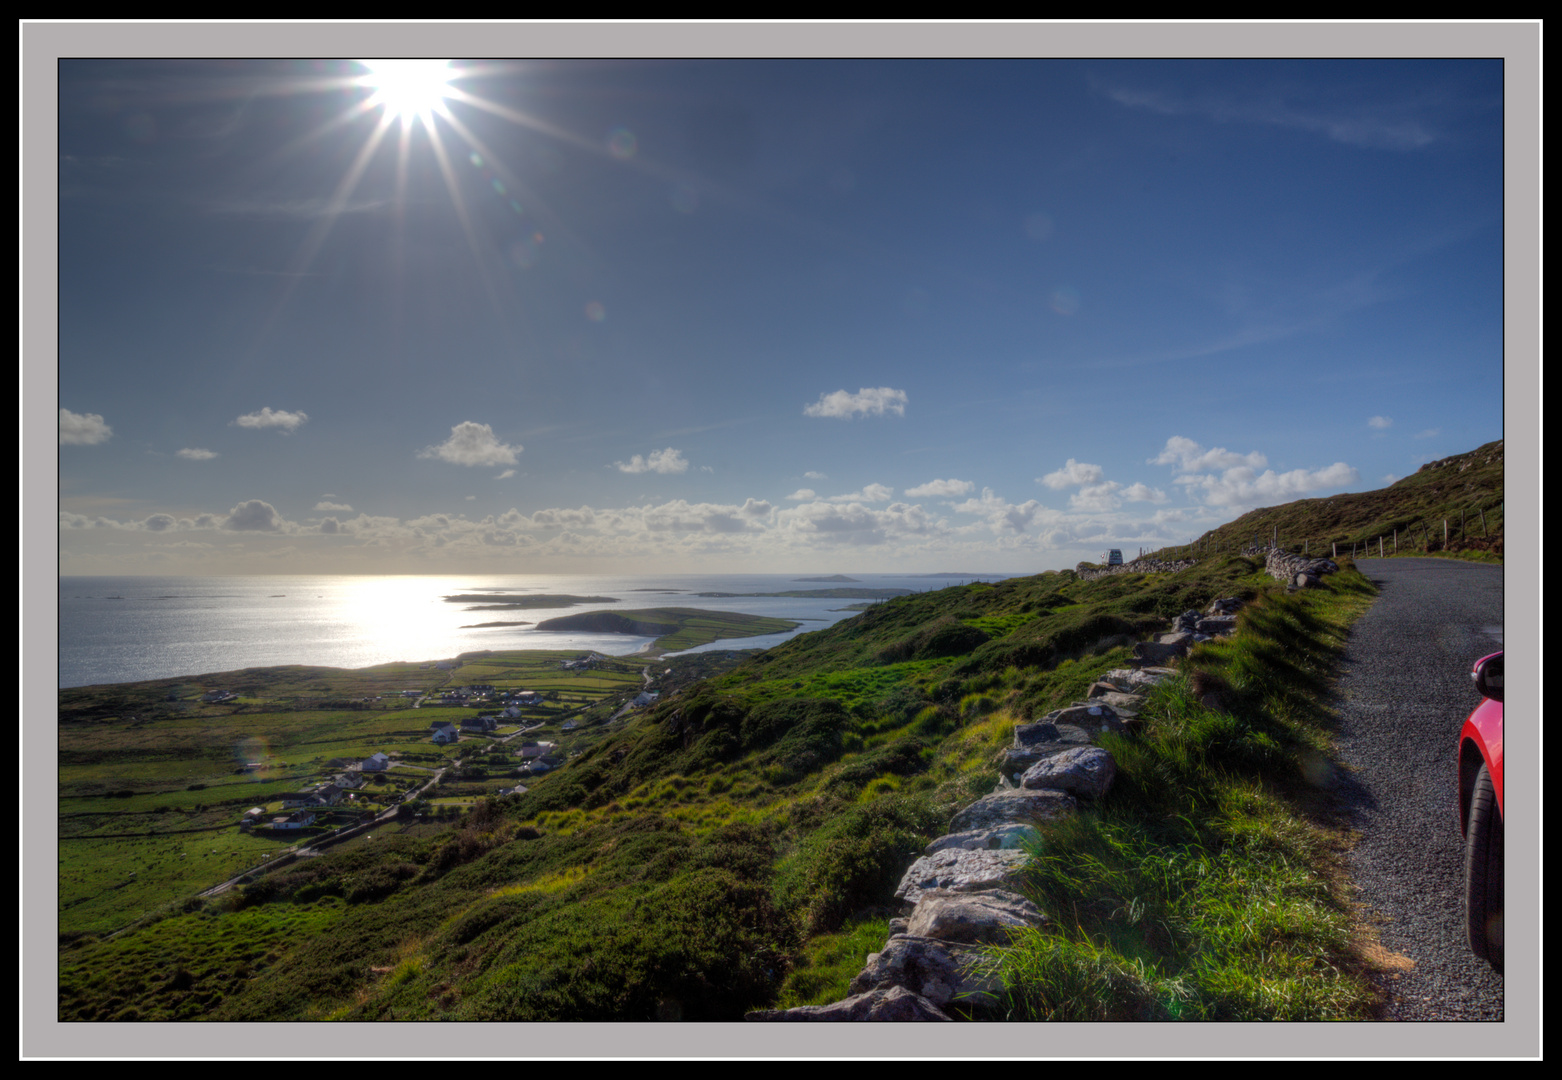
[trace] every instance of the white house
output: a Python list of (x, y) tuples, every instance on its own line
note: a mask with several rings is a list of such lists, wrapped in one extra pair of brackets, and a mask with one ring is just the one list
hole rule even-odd
[(379, 772), (388, 769), (391, 760), (382, 752), (377, 752), (361, 764), (362, 771), (371, 772)]

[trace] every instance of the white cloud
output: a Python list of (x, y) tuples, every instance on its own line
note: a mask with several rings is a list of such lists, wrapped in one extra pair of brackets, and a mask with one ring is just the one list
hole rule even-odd
[(1039, 478), (1039, 482), (1055, 490), (1071, 486), (1099, 483), (1103, 474), (1102, 468), (1098, 465), (1077, 462), (1070, 457), (1063, 468)]
[(185, 460), (200, 461), (210, 460), (219, 456), (216, 452), (198, 448), (183, 448), (176, 452), (176, 456)]
[(819, 481), (829, 478), (824, 474), (814, 471), (809, 471), (804, 473), (804, 478), (810, 480)]
[(1392, 419), (1382, 416), (1374, 416), (1367, 422), (1369, 427), (1378, 430), (1384, 430), (1390, 427), (1393, 423)]
[(984, 488), (980, 497), (968, 500), (953, 507), (956, 512), (982, 516), (992, 532), (1016, 534), (1024, 531), (1041, 518), (1053, 519), (1057, 515), (1035, 500), (1029, 500), (1022, 504), (1013, 504), (998, 496), (989, 488)]
[(349, 505), (340, 503), (335, 503), (327, 501), (320, 501), (312, 508), (316, 511), (327, 512), (351, 512), (353, 508)]
[(1431, 428), (1418, 433), (1413, 437), (1418, 438), (1427, 438), (1434, 437), (1440, 434), (1440, 428)]
[(907, 497), (942, 497), (951, 498), (969, 494), (974, 488), (974, 482), (952, 479), (936, 479), (905, 491)]
[(670, 447), (663, 450), (652, 451), (647, 458), (637, 454), (633, 456), (629, 462), (615, 462), (614, 466), (622, 472), (629, 473), (655, 472), (661, 474), (680, 474), (687, 471), (689, 464), (682, 456), (680, 451)]
[(1238, 467), (1261, 468), (1267, 465), (1267, 457), (1256, 451), (1243, 455), (1231, 452), (1223, 448), (1206, 449), (1192, 440), (1177, 435), (1167, 439), (1166, 447), (1157, 457), (1149, 459), (1147, 463), (1163, 465), (1175, 464), (1185, 472), (1199, 472), (1215, 469), (1225, 469)]
[(655, 507), (645, 509), (641, 514), (644, 529), (655, 532), (670, 532), (737, 533), (762, 528), (761, 522), (771, 514), (772, 506), (768, 501), (749, 499), (741, 506), (702, 503), (691, 504), (683, 500), (677, 500)]
[(844, 503), (863, 502), (867, 503), (882, 502), (889, 500), (894, 495), (894, 489), (885, 485), (874, 483), (866, 486), (859, 491), (853, 493), (828, 497), (824, 501), (834, 503)]
[(516, 475), (516, 470), (512, 469), (506, 469), (495, 477), (495, 479), (507, 479)]
[(418, 453), (419, 458), (435, 458), (449, 463), (468, 466), (514, 465), (523, 447), (500, 444), (490, 425), (466, 421), (452, 427), (450, 439), (440, 445), (427, 447)]
[(816, 498), (816, 492), (812, 489), (806, 488), (802, 488), (784, 498), (790, 501), (808, 501)]
[(1189, 493), (1208, 505), (1232, 508), (1254, 506), (1299, 498), (1319, 490), (1345, 486), (1360, 479), (1357, 470), (1340, 461), (1326, 468), (1312, 471), (1299, 469), (1279, 475), (1270, 469), (1259, 475), (1249, 467), (1230, 468), (1218, 477), (1212, 475), (1183, 477), (1177, 482), (1187, 484)]
[(1361, 94), (1348, 111), (1326, 102), (1310, 101), (1296, 91), (1277, 86), (1272, 88), (1255, 87), (1239, 99), (1211, 92), (1185, 97), (1175, 92), (1117, 87), (1104, 88), (1109, 97), (1125, 106), (1171, 115), (1198, 115), (1220, 123), (1242, 123), (1273, 126), (1310, 132), (1349, 145), (1401, 151), (1418, 149), (1440, 138), (1438, 132), (1413, 114), (1414, 102), (1374, 101), (1368, 94)]
[(1123, 489), (1121, 493), (1123, 499), (1129, 501), (1141, 501), (1159, 504), (1168, 501), (1168, 497), (1163, 490), (1151, 488), (1142, 483), (1136, 483)]
[(238, 417), (229, 425), (254, 429), (279, 428), (286, 432), (292, 432), (308, 420), (307, 414), (301, 412), (274, 411), (267, 406), (257, 412)]
[(903, 415), (907, 399), (905, 391), (884, 387), (874, 388), (861, 388), (855, 395), (842, 389), (828, 394), (821, 394), (819, 401), (804, 408), (805, 416), (850, 419), (854, 414), (871, 415), (881, 415), (887, 412)]
[(857, 503), (843, 504), (828, 502), (816, 502), (779, 512), (779, 523), (786, 532), (800, 539), (828, 544), (875, 545), (900, 536), (929, 534), (942, 531), (942, 527), (922, 507), (895, 502), (883, 510), (874, 510)]
[(1088, 484), (1082, 487), (1080, 491), (1071, 496), (1069, 502), (1070, 508), (1080, 512), (1102, 513), (1116, 509), (1122, 501), (1115, 494), (1121, 485), (1116, 482), (1105, 482), (1096, 484)]
[(95, 414), (76, 414), (64, 408), (59, 410), (59, 445), (95, 445), (105, 441), (112, 436), (112, 428), (105, 423), (102, 416)]
[(249, 500), (233, 507), (222, 527), (229, 530), (242, 531), (279, 531), (284, 521), (272, 505), (261, 500)]

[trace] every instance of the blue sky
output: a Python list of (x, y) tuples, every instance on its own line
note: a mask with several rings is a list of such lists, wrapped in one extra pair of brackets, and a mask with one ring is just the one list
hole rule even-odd
[(1015, 571), (1063, 568), (1101, 552), (1181, 543), (1254, 507), (1383, 486), (1431, 461), (1503, 437), (1503, 62), (1500, 60), (456, 61), (429, 118), (391, 119), (368, 66), (348, 61), (62, 61), (59, 67), (59, 539), (61, 573)]

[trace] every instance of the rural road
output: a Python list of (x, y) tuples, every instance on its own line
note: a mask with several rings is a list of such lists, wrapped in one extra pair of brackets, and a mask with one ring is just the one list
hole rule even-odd
[[(1503, 568), (1432, 558), (1358, 559), (1356, 565), (1381, 591), (1370, 610), (1352, 628), (1338, 685), (1339, 757), (1346, 770), (1340, 787), (1361, 840), (1349, 859), (1358, 899), (1397, 968), (1377, 979), (1388, 999), (1382, 1019), (1420, 1021), (1504, 1020), (1504, 978), (1469, 952), (1463, 921), (1463, 849), (1457, 805), (1456, 750), (1460, 724), (1480, 700), (1467, 673), (1475, 659), (1503, 648)], [(1539, 945), (1517, 941), (1519, 952)]]

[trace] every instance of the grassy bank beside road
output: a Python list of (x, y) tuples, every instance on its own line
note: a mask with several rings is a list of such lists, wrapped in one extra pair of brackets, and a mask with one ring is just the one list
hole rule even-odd
[(1014, 1018), (1045, 1020), (1298, 1020), (1361, 1019), (1370, 1005), (1340, 861), (1345, 839), (1328, 794), (1333, 772), (1326, 698), (1330, 675), (1349, 624), (1370, 603), (1371, 585), (1353, 570), (1332, 577), (1329, 591), (1265, 596), (1242, 613), (1234, 639), (1196, 647), (1179, 676), (1159, 686), (1141, 714), (1146, 729), (1139, 736), (1102, 738), (1118, 762), (1118, 783), (1096, 811), (1045, 828), (1027, 877), (1034, 899), (1054, 917), (1052, 930), (1024, 934), (992, 958), (1007, 983), (1006, 1007)]

